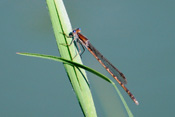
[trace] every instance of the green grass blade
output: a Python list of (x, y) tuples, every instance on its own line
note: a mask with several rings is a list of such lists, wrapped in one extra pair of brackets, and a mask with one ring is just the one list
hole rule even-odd
[(82, 68), (100, 77), (104, 80), (105, 80), (110, 83), (113, 83), (112, 80), (111, 80), (107, 77), (95, 70), (84, 65), (80, 64), (76, 62), (71, 61), (63, 58), (49, 55), (38, 54), (32, 53), (18, 53), (16, 54), (22, 55), (35, 57), (47, 59), (61, 62), (74, 66)]
[(58, 57), (49, 55), (38, 54), (32, 53), (16, 53), (18, 54), (28, 56), (37, 57), (47, 59), (61, 62), (71, 65), (82, 68), (98, 76), (104, 80), (112, 84), (119, 95), (119, 96), (121, 99), (122, 103), (123, 103), (125, 108), (127, 112), (129, 117), (133, 117), (133, 115), (128, 106), (122, 95), (119, 90), (116, 86), (114, 82), (104, 75), (93, 69), (81, 64), (71, 61), (67, 60), (63, 58)]
[[(70, 22), (62, 0), (46, 0), (48, 7), (50, 15), (53, 28), (55, 35), (58, 48), (59, 51), (62, 58), (64, 58), (68, 60), (72, 60), (72, 59), (76, 54), (75, 48), (73, 44), (70, 47), (62, 45), (65, 44), (70, 44), (71, 40), (72, 39), (67, 39), (67, 37), (62, 34), (64, 33), (69, 34), (72, 30)], [(76, 67), (68, 65), (69, 64), (64, 64), (64, 65), (72, 86), (76, 95), (83, 112), (85, 116), (90, 117), (95, 117), (97, 116), (96, 111), (92, 97), (87, 81), (87, 79), (85, 71), (83, 69), (79, 69), (82, 71), (80, 72)], [(79, 63), (82, 64), (81, 60), (79, 56), (77, 56), (75, 60), (74, 58), (74, 61)]]

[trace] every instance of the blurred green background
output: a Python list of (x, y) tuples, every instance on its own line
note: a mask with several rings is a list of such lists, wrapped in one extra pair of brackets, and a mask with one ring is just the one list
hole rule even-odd
[[(154, 117), (175, 116), (174, 112), (175, 96), (174, 91), (175, 87), (174, 84), (175, 80), (174, 76), (175, 62), (175, 13), (175, 0), (139, 0), (135, 1), (127, 0), (114, 0), (110, 1), (104, 0), (65, 0), (64, 2), (73, 27), (73, 28), (82, 27), (82, 33), (88, 37), (93, 45), (121, 71), (124, 73), (128, 81), (127, 86), (139, 101), (140, 105), (136, 106), (125, 92), (119, 87), (131, 110), (136, 117)], [(72, 116), (81, 117), (83, 116), (77, 100), (68, 79), (62, 63), (41, 59), (16, 55), (16, 52), (27, 52), (54, 55), (59, 57), (59, 54), (54, 36), (46, 3), (44, 0), (1, 0), (0, 3), (0, 87), (0, 117), (43, 117)], [(127, 117), (126, 112), (120, 106), (122, 105), (118, 96), (111, 85), (88, 72), (89, 80), (94, 100), (99, 117), (113, 117), (117, 115), (121, 117)], [(99, 64), (87, 50), (82, 57), (84, 64), (101, 72), (113, 79)]]

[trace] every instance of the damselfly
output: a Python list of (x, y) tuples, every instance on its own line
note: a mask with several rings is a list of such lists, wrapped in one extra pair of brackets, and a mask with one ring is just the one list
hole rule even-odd
[(137, 105), (139, 104), (135, 97), (134, 96), (125, 86), (125, 85), (127, 82), (125, 77), (123, 73), (121, 72), (108, 61), (97, 49), (95, 49), (86, 37), (80, 33), (82, 31), (80, 30), (82, 29), (78, 28), (74, 30), (69, 34), (69, 37), (73, 38), (73, 39), (71, 43), (77, 39), (77, 43), (78, 42), (87, 48), (90, 52), (99, 62), (112, 76), (121, 86), (127, 93), (130, 97), (135, 103)]

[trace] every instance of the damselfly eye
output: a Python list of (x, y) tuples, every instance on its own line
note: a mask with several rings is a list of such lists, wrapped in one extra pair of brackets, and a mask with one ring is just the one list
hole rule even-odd
[(74, 33), (76, 33), (76, 30), (71, 31)]

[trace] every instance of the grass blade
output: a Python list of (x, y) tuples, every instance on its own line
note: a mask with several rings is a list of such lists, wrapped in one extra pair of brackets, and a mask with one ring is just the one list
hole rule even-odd
[(47, 59), (61, 62), (71, 65), (82, 68), (98, 76), (104, 80), (112, 84), (119, 95), (119, 96), (121, 99), (122, 103), (123, 103), (125, 108), (127, 112), (129, 117), (133, 117), (133, 115), (127, 104), (119, 90), (116, 86), (114, 82), (104, 75), (93, 69), (81, 64), (71, 61), (67, 60), (63, 58), (58, 57), (49, 55), (38, 54), (32, 53), (16, 53), (22, 55), (35, 57)]
[[(62, 34), (64, 33), (69, 34), (72, 30), (68, 16), (63, 3), (62, 0), (46, 0), (48, 7), (50, 15), (53, 28), (55, 35), (58, 48), (59, 51), (62, 58), (64, 58), (68, 60), (72, 60), (72, 59), (76, 54), (75, 48), (73, 44), (70, 46), (63, 46), (63, 44), (69, 44), (71, 41), (71, 39), (67, 39), (67, 37)], [(80, 72), (76, 67), (68, 65), (69, 64), (64, 64), (66, 71), (70, 80), (70, 82), (73, 88), (80, 105), (85, 116), (90, 117), (95, 117), (97, 116), (96, 111), (92, 97), (87, 81), (87, 79), (85, 71), (83, 69), (79, 69), (82, 71)], [(80, 57), (78, 55), (74, 61), (79, 63), (82, 64)]]

